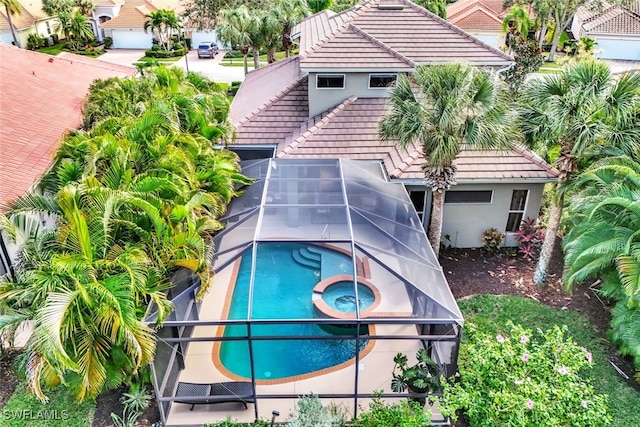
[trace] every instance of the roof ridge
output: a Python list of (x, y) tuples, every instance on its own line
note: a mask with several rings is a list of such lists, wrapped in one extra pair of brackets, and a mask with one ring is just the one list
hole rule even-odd
[(401, 148), (396, 145), (397, 150), (403, 150), (407, 153), (407, 157), (401, 158), (401, 167), (397, 167), (388, 174), (391, 176), (398, 177), (413, 165), (420, 157), (424, 157), (421, 150), (416, 142), (412, 142), (412, 152), (409, 151), (408, 147)]
[(416, 66), (415, 65), (414, 61), (413, 61), (400, 53), (394, 49), (388, 46), (377, 39), (373, 36), (369, 34), (352, 23), (349, 23), (348, 27), (353, 29), (367, 39), (385, 50), (392, 55), (406, 63), (412, 67)]
[(490, 18), (495, 19), (496, 22), (502, 24), (502, 20), (500, 19), (498, 15), (494, 14), (492, 10), (487, 9), (482, 3), (478, 3), (455, 14), (447, 18), (448, 21), (454, 23), (464, 18), (468, 17), (472, 14), (476, 12), (482, 12)]
[(547, 163), (547, 162), (534, 152), (522, 144), (520, 143), (513, 143), (511, 147), (512, 150), (517, 152), (526, 158), (530, 160), (536, 164), (548, 170), (556, 176), (559, 176), (559, 171), (555, 168)]
[(337, 14), (330, 16), (329, 19), (336, 19), (343, 14), (346, 15), (346, 12), (353, 11), (353, 12), (350, 16), (346, 16), (345, 21), (337, 26), (330, 34), (326, 35), (315, 44), (307, 49), (304, 53), (300, 54), (300, 58), (303, 59), (324, 45), (329, 41), (335, 38), (337, 34), (341, 32), (345, 28), (352, 24), (355, 17), (363, 13), (364, 10), (368, 8), (369, 4), (378, 0), (365, 0), (350, 8)]
[(505, 59), (512, 61), (515, 60), (510, 56), (498, 49), (470, 35), (450, 22), (430, 12), (424, 8), (407, 0), (395, 0), (401, 2), (409, 5), (410, 7), (412, 4), (414, 8), (425, 16), (430, 17), (439, 21), (443, 24), (448, 27), (455, 32), (461, 35), (470, 41), (474, 43), (490, 49), (493, 52), (498, 54)]
[(304, 75), (291, 84), (286, 87), (278, 93), (270, 98), (238, 122), (237, 121), (236, 128), (244, 124), (249, 121), (277, 101), (281, 99), (301, 84), (304, 80), (308, 78), (308, 75)]
[[(307, 129), (301, 133), (300, 131), (295, 138), (293, 133), (284, 140), (282, 144), (283, 148), (278, 155), (283, 154), (287, 154), (294, 150), (310, 136), (314, 135), (319, 130), (323, 128), (339, 113), (358, 99), (354, 94), (333, 108), (325, 111), (314, 116), (301, 123), (299, 129)], [(322, 117), (318, 122), (314, 121), (321, 117)], [(308, 125), (312, 123), (315, 123), (310, 127)]]

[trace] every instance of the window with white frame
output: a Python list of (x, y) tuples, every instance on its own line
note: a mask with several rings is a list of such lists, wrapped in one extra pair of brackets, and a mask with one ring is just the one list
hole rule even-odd
[(445, 198), (444, 203), (451, 204), (487, 204), (492, 202), (493, 191), (489, 190), (483, 191), (460, 191), (450, 190), (445, 192)]
[(384, 89), (388, 87), (394, 86), (397, 79), (397, 74), (369, 74), (369, 88), (376, 89)]
[(409, 191), (409, 195), (413, 205), (421, 221), (424, 221), (425, 206), (426, 198), (426, 192), (423, 190), (416, 191)]
[(519, 229), (524, 216), (527, 198), (528, 196), (528, 190), (513, 190), (512, 195), (508, 217), (506, 229), (507, 232), (517, 232)]
[(345, 86), (345, 74), (318, 74), (316, 77), (316, 88), (321, 89), (343, 89)]

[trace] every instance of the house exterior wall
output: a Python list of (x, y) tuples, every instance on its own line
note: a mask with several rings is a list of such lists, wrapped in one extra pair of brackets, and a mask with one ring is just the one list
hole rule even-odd
[(483, 232), (488, 229), (495, 228), (507, 236), (503, 246), (514, 247), (518, 245), (513, 233), (505, 233), (512, 194), (513, 190), (528, 190), (528, 194), (523, 219), (528, 217), (536, 218), (539, 212), (544, 188), (544, 184), (468, 184), (456, 185), (450, 189), (454, 191), (493, 191), (491, 203), (445, 204), (442, 236), (450, 236), (450, 240), (443, 239), (443, 244), (449, 244), (454, 247), (464, 248), (473, 247), (481, 247)]
[(597, 43), (595, 56), (598, 58), (622, 60), (631, 60), (640, 61), (640, 37), (635, 37), (631, 36), (625, 37), (621, 36), (619, 37), (588, 35), (595, 39)]
[[(353, 95), (363, 98), (376, 98), (387, 95), (388, 88), (378, 89), (369, 89), (369, 74), (398, 74), (396, 73), (370, 71), (372, 72), (344, 73), (339, 72), (323, 73), (309, 73), (309, 92), (308, 96), (309, 104), (309, 116), (311, 117), (333, 107)], [(318, 89), (316, 86), (316, 79), (318, 74), (325, 75), (345, 75), (345, 83), (344, 88), (322, 88)]]
[(501, 32), (487, 32), (472, 30), (464, 30), (469, 34), (483, 42), (488, 45), (502, 50), (505, 45), (505, 33)]

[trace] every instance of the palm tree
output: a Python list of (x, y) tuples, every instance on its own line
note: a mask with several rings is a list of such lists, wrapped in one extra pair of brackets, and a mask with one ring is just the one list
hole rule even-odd
[(293, 27), (303, 19), (310, 14), (308, 3), (304, 0), (279, 0), (275, 5), (273, 12), (277, 20), (281, 26), (281, 43), (285, 53), (285, 57), (289, 57), (290, 55), (292, 43), (291, 38), (291, 31)]
[(535, 284), (545, 287), (548, 266), (562, 214), (566, 186), (580, 170), (580, 165), (590, 155), (609, 147), (616, 147), (626, 154), (637, 153), (640, 148), (640, 123), (638, 119), (640, 100), (640, 72), (629, 72), (614, 80), (607, 65), (596, 61), (585, 61), (573, 65), (559, 74), (528, 82), (523, 91), (523, 101), (520, 106), (520, 128), (529, 143), (543, 143), (549, 147), (559, 147), (560, 153), (554, 164), (560, 173), (556, 185), (556, 196), (551, 210), (544, 242), (534, 277)]
[(527, 40), (528, 35), (531, 23), (527, 10), (521, 6), (513, 6), (503, 20), (502, 25), (502, 29), (507, 32), (506, 46), (508, 46), (510, 55), (513, 51), (513, 45), (519, 41), (517, 40)]
[(223, 43), (229, 44), (242, 53), (244, 64), (244, 70), (245, 76), (248, 72), (248, 66), (247, 57), (249, 50), (253, 43), (252, 37), (254, 37), (258, 23), (254, 15), (248, 10), (246, 6), (240, 6), (240, 7), (223, 11), (221, 15), (224, 23), (217, 27), (217, 33)]
[(169, 50), (170, 37), (173, 30), (177, 30), (180, 26), (179, 21), (173, 10), (160, 9), (145, 15), (144, 31), (147, 32), (150, 28), (152, 33), (156, 34), (160, 45), (166, 50)]
[(572, 190), (577, 192), (571, 196), (569, 207), (571, 227), (564, 240), (565, 262), (567, 269), (564, 275), (565, 285), (569, 290), (577, 283), (589, 278), (601, 278), (601, 293), (618, 302), (612, 314), (613, 337), (621, 346), (621, 353), (634, 356), (636, 367), (640, 368), (640, 342), (637, 337), (640, 326), (640, 229), (640, 198), (637, 191), (640, 186), (640, 162), (625, 156), (603, 159), (576, 178), (572, 184)]
[(317, 13), (321, 11), (326, 9), (330, 9), (333, 3), (333, 0), (307, 0), (308, 5), (312, 12), (313, 13)]
[(510, 144), (511, 117), (502, 101), (496, 84), (486, 72), (458, 64), (454, 65), (418, 66), (412, 76), (400, 75), (389, 99), (389, 111), (379, 124), (379, 134), (382, 140), (396, 140), (400, 147), (405, 148), (419, 143), (426, 159), (424, 168), (426, 185), (432, 189), (433, 201), (429, 239), (437, 257), (440, 244), (445, 190), (455, 183), (456, 168), (453, 162), (465, 143), (477, 149), (493, 149), (508, 148)]
[(447, 11), (447, 5), (448, 3), (444, 0), (417, 0), (413, 2), (428, 10), (443, 19), (446, 19)]
[(17, 15), (21, 14), (22, 6), (15, 0), (0, 0), (5, 9), (6, 15), (11, 33), (14, 41), (15, 46), (22, 47), (15, 33), (15, 29), (12, 20), (12, 15)]
[(94, 34), (91, 28), (91, 25), (88, 18), (84, 15), (78, 12), (74, 13), (69, 22), (68, 33), (72, 38), (80, 43), (84, 43), (89, 41), (94, 38)]
[(274, 15), (269, 11), (258, 10), (254, 12), (254, 18), (256, 21), (256, 25), (252, 40), (251, 47), (253, 52), (254, 68), (259, 68), (260, 64), (259, 58), (260, 54), (260, 49), (265, 48), (267, 52), (267, 62), (271, 63), (275, 62), (275, 54), (280, 46), (282, 27)]

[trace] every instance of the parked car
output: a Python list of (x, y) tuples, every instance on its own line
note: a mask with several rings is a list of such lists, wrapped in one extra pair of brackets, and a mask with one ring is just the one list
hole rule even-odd
[(210, 42), (203, 42), (199, 44), (198, 49), (198, 58), (214, 58), (215, 56), (218, 52), (218, 47), (216, 43)]

